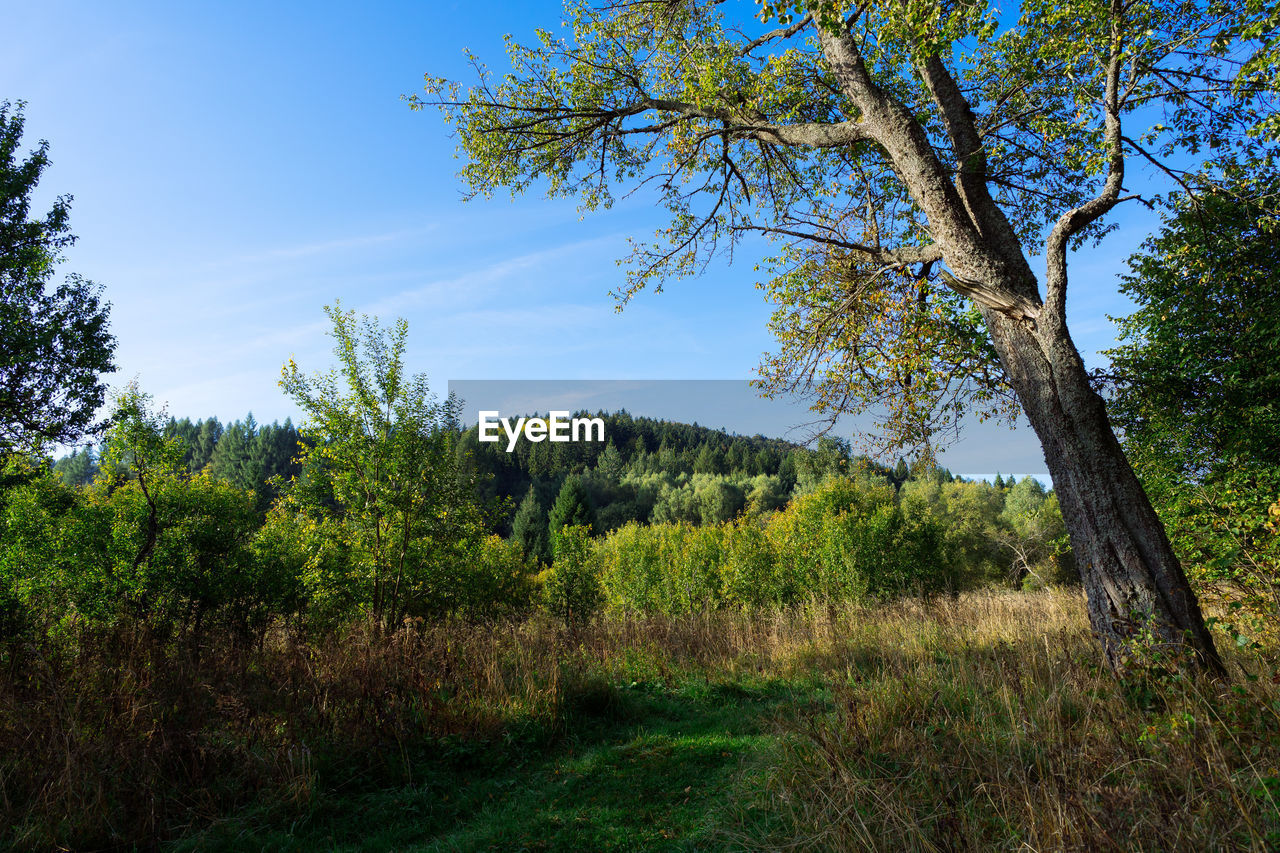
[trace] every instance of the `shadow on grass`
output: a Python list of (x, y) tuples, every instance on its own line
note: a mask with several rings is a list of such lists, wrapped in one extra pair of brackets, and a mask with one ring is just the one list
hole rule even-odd
[(812, 687), (776, 680), (762, 680), (754, 684), (691, 682), (672, 688), (659, 685), (582, 685), (566, 698), (566, 715), (554, 730), (533, 728), (484, 745), (439, 742), (403, 764), (411, 780), (323, 779), (309, 814), (286, 829), (275, 815), (245, 813), (178, 844), (183, 850), (491, 850), (721, 849), (733, 845), (726, 826), (739, 825), (743, 807), (735, 795), (745, 778), (764, 765), (778, 740), (770, 720), (797, 708), (823, 702)]

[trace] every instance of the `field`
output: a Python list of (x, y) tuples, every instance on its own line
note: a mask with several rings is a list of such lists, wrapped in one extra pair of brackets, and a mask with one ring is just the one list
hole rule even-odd
[(1191, 681), (1153, 666), (1144, 676), (1118, 682), (1102, 665), (1077, 589), (1029, 593), (985, 592), (869, 607), (815, 604), (774, 611), (635, 618), (606, 615), (570, 634), (545, 616), (497, 623), (410, 624), (389, 642), (365, 627), (303, 645), (280, 631), (259, 648), (172, 649), (143, 634), (88, 632), (55, 648), (28, 649), (27, 667), (7, 673), (0, 717), (5, 842), (28, 849), (127, 847), (163, 838), (181, 850), (300, 849), (395, 850), (756, 849), (1035, 849), (1266, 850), (1280, 844), (1280, 693), (1274, 657), (1255, 649), (1233, 653), (1231, 685)]

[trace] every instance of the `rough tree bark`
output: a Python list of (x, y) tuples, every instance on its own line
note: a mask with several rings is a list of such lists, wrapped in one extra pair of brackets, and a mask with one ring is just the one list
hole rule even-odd
[[(525, 64), (526, 79), (473, 90), (469, 101), (437, 100), (465, 129), (463, 143), (479, 166), (467, 175), (477, 193), (505, 183), (522, 190), (526, 178), (551, 175), (557, 192), (584, 191), (598, 204), (609, 161), (621, 166), (619, 181), (654, 154), (647, 144), (629, 148), (625, 141), (684, 131), (664, 178), (672, 188), (697, 171), (722, 172), (718, 193), (713, 180), (687, 192), (671, 189), (678, 234), (669, 252), (659, 252), (626, 293), (642, 285), (653, 269), (685, 270), (704, 233), (737, 228), (825, 244), (873, 266), (907, 275), (938, 274), (947, 287), (977, 304), (1010, 383), (1042, 444), (1087, 590), (1091, 621), (1113, 668), (1121, 671), (1149, 639), (1217, 676), (1224, 672), (1194, 595), (1157, 517), (1121, 449), (1066, 326), (1067, 246), (1123, 200), (1126, 140), (1120, 127), (1125, 110), (1152, 103), (1143, 81), (1161, 73), (1125, 44), (1148, 27), (1123, 0), (1110, 0), (1109, 10), (1091, 6), (1087, 38), (1090, 69), (1075, 108), (1104, 118), (1097, 137), (1101, 185), (1093, 199), (1076, 199), (1090, 178), (1080, 174), (1037, 195), (1071, 200), (1046, 237), (1044, 292), (1027, 259), (1019, 232), (991, 194), (986, 145), (970, 103), (943, 56), (948, 44), (894, 47), (892, 61), (913, 63), (896, 76), (879, 68), (883, 52), (866, 61), (858, 48), (865, 33), (855, 31), (870, 14), (863, 4), (846, 20), (830, 19), (828, 4), (803, 3), (813, 10), (795, 23), (742, 44), (738, 55), (812, 27), (839, 96), (826, 121), (772, 122), (751, 91), (737, 92), (729, 78), (715, 91), (657, 85), (651, 93), (642, 63), (624, 48), (626, 26), (609, 30), (602, 51), (543, 45), (555, 58), (547, 67)], [(785, 148), (841, 149), (857, 162), (870, 151), (875, 168), (886, 162), (927, 221), (926, 236), (917, 231), (914, 210), (901, 246), (883, 246), (874, 212), (863, 221), (870, 238), (825, 226), (806, 232), (807, 214), (768, 223), (735, 220), (726, 201), (738, 187), (749, 204), (752, 189), (728, 152), (738, 143), (755, 143), (764, 171), (772, 170), (770, 151)], [(639, 56), (663, 38), (662, 15), (687, 4), (618, 1), (605, 7), (624, 16), (631, 8), (642, 10), (635, 25)], [(895, 92), (922, 82), (934, 114), (927, 127), (913, 96), (910, 107)], [(685, 202), (703, 191), (717, 198), (708, 214), (692, 215)], [(864, 263), (850, 270), (853, 299), (867, 282)], [(583, 73), (576, 87), (564, 88), (560, 61)], [(708, 166), (703, 145), (723, 144), (723, 159)], [(592, 166), (579, 184), (568, 174), (580, 160)], [(785, 193), (777, 197), (786, 211), (799, 201)], [(430, 90), (453, 95), (445, 81), (433, 81)], [(783, 186), (797, 174), (778, 167)], [(1094, 144), (1092, 123), (1082, 146)], [(909, 19), (913, 4), (899, 4)], [(946, 138), (933, 133), (935, 118)]]
[(934, 56), (916, 65), (947, 130), (956, 166), (943, 164), (915, 115), (877, 86), (849, 34), (821, 33), (826, 62), (845, 93), (861, 112), (863, 132), (885, 150), (897, 173), (928, 218), (931, 235), (949, 271), (947, 285), (978, 303), (1007, 375), (1042, 445), (1081, 572), (1092, 626), (1113, 669), (1123, 672), (1145, 634), (1176, 658), (1190, 650), (1190, 661), (1217, 676), (1225, 672), (1190, 586), (1160, 522), (1115, 437), (1102, 400), (1093, 388), (1065, 322), (1066, 249), (1069, 239), (1118, 203), (1125, 174), (1118, 104), (1122, 55), (1116, 34), (1103, 99), (1110, 164), (1100, 195), (1064, 213), (1046, 241), (1047, 293), (1045, 300), (1012, 226), (987, 189), (983, 148), (970, 107), (942, 60)]
[(1042, 444), (1087, 596), (1090, 621), (1113, 669), (1124, 670), (1133, 640), (1145, 628), (1165, 650), (1193, 649), (1201, 666), (1217, 676), (1225, 672), (1193, 593), (1161, 523), (1114, 436), (1102, 399), (1091, 387), (1086, 370), (1064, 326), (1045, 323), (1034, 328), (987, 309), (987, 326), (1021, 403)]

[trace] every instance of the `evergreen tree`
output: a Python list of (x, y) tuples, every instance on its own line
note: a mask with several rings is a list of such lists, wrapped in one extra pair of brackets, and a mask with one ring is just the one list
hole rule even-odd
[(535, 488), (531, 485), (525, 497), (518, 508), (513, 524), (512, 539), (520, 544), (526, 556), (537, 559), (541, 562), (549, 562), (550, 558), (549, 521), (547, 513), (537, 495)]
[(53, 469), (55, 474), (68, 486), (83, 486), (89, 484), (96, 476), (98, 472), (98, 467), (95, 457), (89, 448), (85, 447), (59, 459), (55, 464)]
[(223, 433), (223, 426), (215, 416), (199, 422), (199, 428), (191, 444), (189, 467), (194, 472), (202, 471), (211, 461), (217, 445)]
[(693, 472), (716, 475), (724, 474), (726, 472), (725, 457), (719, 446), (707, 443), (703, 445), (693, 464)]
[(560, 532), (565, 526), (583, 527), (593, 531), (596, 521), (596, 514), (581, 478), (577, 476), (570, 476), (564, 482), (549, 515), (549, 534), (553, 552)]
[(214, 477), (231, 483), (244, 490), (259, 490), (263, 479), (262, 473), (252, 455), (252, 447), (258, 432), (256, 423), (251, 412), (244, 422), (237, 421), (227, 426), (216, 446), (210, 462), (211, 472)]
[(624, 468), (622, 456), (611, 439), (597, 462), (596, 470), (607, 479), (615, 482), (621, 479)]

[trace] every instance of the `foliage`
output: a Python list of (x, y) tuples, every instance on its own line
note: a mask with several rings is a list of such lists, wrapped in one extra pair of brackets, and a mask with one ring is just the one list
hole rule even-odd
[(102, 301), (100, 287), (74, 274), (55, 287), (48, 286), (55, 267), (75, 240), (69, 231), (70, 196), (59, 196), (47, 215), (29, 220), (32, 193), (48, 163), (47, 142), (43, 142), (23, 161), (17, 159), (24, 126), (23, 103), (14, 108), (8, 101), (0, 103), (0, 453), (41, 448), (53, 443), (73, 443), (93, 427), (96, 410), (103, 404), (105, 388), (99, 375), (115, 369), (111, 359), (116, 340), (108, 332), (109, 304)]
[(1206, 595), (1215, 583), (1228, 585), (1231, 597), (1247, 601), (1251, 610), (1275, 614), (1275, 584), (1280, 581), (1280, 550), (1267, 511), (1280, 497), (1280, 292), (1274, 286), (1274, 271), (1280, 263), (1279, 176), (1276, 172), (1229, 169), (1227, 187), (1206, 186), (1183, 198), (1162, 229), (1132, 257), (1124, 288), (1137, 304), (1137, 311), (1120, 322), (1120, 346), (1110, 351), (1113, 383), (1110, 406), (1113, 419), (1123, 430), (1124, 445), (1165, 523), (1173, 544)]
[(564, 622), (571, 630), (575, 630), (592, 619), (598, 611), (603, 600), (601, 583), (591, 557), (590, 528), (578, 525), (568, 525), (559, 530), (555, 539), (554, 563), (543, 577), (543, 600), (548, 610)]
[(931, 286), (927, 280), (896, 272), (876, 277), (866, 270), (867, 283), (851, 286), (849, 269), (833, 261), (827, 248), (791, 248), (773, 263), (785, 270), (761, 286), (774, 309), (768, 326), (777, 343), (777, 351), (762, 358), (758, 385), (768, 397), (803, 392), (814, 410), (834, 421), (840, 412), (870, 412), (875, 417), (868, 446), (883, 453), (905, 447), (925, 448), (940, 434), (945, 441), (958, 434), (961, 417), (975, 404), (985, 415), (1011, 420), (1019, 410), (975, 306), (956, 293)]
[(553, 553), (558, 553), (561, 530), (567, 526), (582, 527), (591, 533), (595, 523), (595, 510), (580, 478), (575, 476), (569, 476), (564, 482), (548, 515), (549, 538)]
[[(594, 412), (605, 424), (606, 442), (552, 443), (519, 441), (510, 454), (498, 443), (479, 443), (476, 426), (462, 432), (455, 453), (460, 469), (474, 473), (480, 499), (508, 499), (517, 512), (531, 488), (544, 508), (550, 508), (568, 476), (579, 476), (596, 513), (592, 528), (599, 532), (615, 529), (630, 521), (648, 522), (652, 517), (665, 485), (678, 490), (695, 479), (704, 489), (718, 478), (734, 490), (760, 489), (754, 511), (761, 512), (782, 508), (794, 485), (796, 462), (812, 452), (789, 442), (758, 436), (739, 436), (698, 426), (621, 413)], [(670, 518), (702, 519), (700, 501), (682, 495), (671, 498), (681, 504)], [(711, 511), (712, 518), (730, 511), (737, 498), (726, 494), (727, 501)], [(496, 529), (504, 533), (511, 529), (504, 521)], [(718, 473), (696, 472), (701, 468), (715, 468)], [(774, 478), (767, 483), (757, 477)]]
[(294, 578), (257, 559), (251, 545), (259, 524), (253, 495), (204, 475), (189, 476), (180, 464), (182, 450), (179, 441), (162, 436), (163, 415), (153, 412), (148, 397), (130, 385), (116, 399), (103, 470), (88, 489), (68, 486), (47, 469), (5, 493), (3, 530), (0, 536), (0, 604), (15, 631), (74, 617), (94, 623), (110, 623), (124, 618), (140, 620), (162, 635), (175, 632), (196, 638), (213, 623), (233, 630), (241, 637), (257, 636), (270, 618), (296, 610)]
[(82, 447), (57, 460), (54, 465), (54, 472), (65, 484), (73, 486), (86, 486), (98, 475), (98, 460), (92, 448), (88, 447)]
[(438, 107), (455, 129), (466, 161), (461, 174), (472, 196), (543, 189), (551, 196), (575, 197), (585, 211), (610, 206), (617, 195), (647, 186), (668, 215), (651, 242), (634, 243), (623, 301), (645, 286), (695, 274), (751, 234), (767, 234), (787, 243), (770, 265), (779, 353), (762, 364), (762, 385), (769, 393), (808, 387), (819, 411), (829, 414), (887, 400), (885, 443), (924, 445), (935, 431), (951, 428), (964, 407), (999, 416), (1012, 412), (1009, 388), (978, 309), (1032, 314), (1040, 301), (1032, 286), (997, 282), (1013, 274), (996, 259), (1009, 247), (1041, 239), (1057, 223), (1056, 243), (1098, 237), (1108, 229), (1101, 217), (1119, 203), (1124, 160), (1135, 156), (1168, 170), (1172, 158), (1201, 162), (1229, 151), (1270, 152), (1268, 136), (1249, 133), (1267, 121), (1276, 82), (1265, 58), (1274, 54), (1276, 17), (1263, 3), (1221, 8), (1182, 0), (1138, 4), (1024, 3), (1015, 18), (988, 4), (853, 4), (813, 1), (762, 5), (758, 18), (784, 25), (762, 32), (721, 3), (570, 3), (562, 32), (540, 29), (528, 44), (507, 40), (512, 73), (498, 78), (474, 57), (477, 78), (470, 87), (428, 76), (425, 96), (409, 98), (413, 108)]
[(943, 557), (941, 530), (932, 519), (904, 511), (896, 502), (893, 488), (885, 481), (867, 475), (859, 479), (832, 478), (812, 494), (794, 500), (786, 509), (763, 520), (745, 518), (716, 525), (695, 526), (688, 523), (655, 523), (646, 527), (630, 524), (612, 533), (597, 544), (595, 552), (610, 607), (644, 612), (687, 613), (728, 605), (754, 607), (794, 603), (808, 599), (857, 601), (890, 597), (912, 591), (932, 592), (953, 589), (957, 583)]
[(308, 477), (295, 481), (284, 495), (284, 511), (303, 516), (304, 538), (312, 544), (305, 580), (312, 597), (351, 599), (389, 628), (408, 616), (423, 616), (458, 610), (467, 601), (469, 553), (485, 532), (485, 513), (476, 501), (474, 487), (455, 469), (455, 401), (436, 402), (423, 375), (404, 376), (407, 324), (402, 320), (384, 331), (373, 318), (358, 318), (336, 306), (328, 308), (338, 365), (325, 374), (306, 376), (291, 359), (282, 370), (281, 386), (307, 414), (302, 429), (311, 441), (300, 448), (299, 463), (312, 469)]
[(1074, 573), (1074, 565), (1068, 553), (1069, 543), (1056, 494), (1050, 496), (1038, 481), (1028, 477), (1013, 485), (1006, 497), (1002, 518), (1008, 526), (1008, 534), (997, 537), (1000, 543), (1013, 554), (1012, 581), (1041, 586), (1079, 580)]
[(529, 558), (541, 562), (549, 562), (551, 555), (550, 547), (549, 522), (546, 511), (538, 497), (535, 488), (531, 485), (528, 492), (520, 504), (512, 524), (512, 538)]

